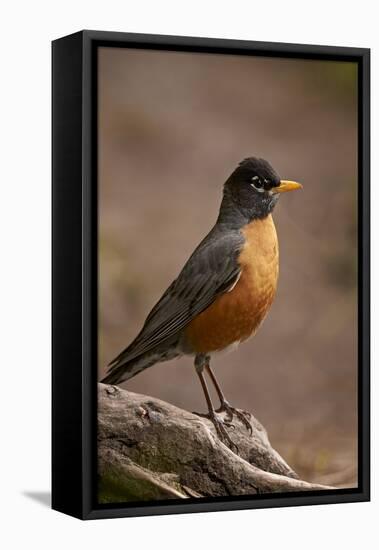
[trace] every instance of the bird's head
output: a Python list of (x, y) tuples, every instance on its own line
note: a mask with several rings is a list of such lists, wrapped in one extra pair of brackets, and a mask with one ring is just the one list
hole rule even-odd
[(286, 192), (302, 188), (302, 184), (292, 181), (282, 180), (276, 172), (266, 160), (254, 157), (250, 157), (242, 161), (227, 180), (224, 186), (224, 197), (242, 211), (251, 219), (258, 218), (263, 218), (270, 214), (278, 200), (280, 194)]

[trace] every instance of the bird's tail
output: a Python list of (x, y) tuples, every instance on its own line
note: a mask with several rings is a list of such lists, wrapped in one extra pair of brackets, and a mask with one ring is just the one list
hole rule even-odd
[(101, 381), (101, 383), (114, 385), (119, 384), (128, 380), (148, 368), (159, 362), (170, 360), (178, 356), (180, 354), (173, 348), (169, 349), (161, 350), (154, 350), (147, 354), (145, 353), (135, 357), (130, 358), (130, 354), (126, 350), (123, 352), (110, 363), (108, 373)]
[(137, 357), (127, 361), (121, 359), (113, 361), (109, 366), (108, 374), (101, 380), (101, 383), (114, 385), (119, 384), (133, 377), (139, 373), (157, 362), (158, 358), (150, 357)]

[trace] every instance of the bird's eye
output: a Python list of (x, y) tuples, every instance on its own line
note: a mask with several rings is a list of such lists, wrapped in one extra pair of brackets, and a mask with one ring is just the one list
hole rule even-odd
[(251, 178), (252, 184), (251, 182), (251, 186), (256, 188), (257, 190), (261, 191), (265, 190), (263, 188), (263, 183), (259, 176), (255, 176)]

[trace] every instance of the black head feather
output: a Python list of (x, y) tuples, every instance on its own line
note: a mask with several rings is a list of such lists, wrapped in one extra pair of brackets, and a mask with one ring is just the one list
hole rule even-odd
[(278, 174), (266, 160), (254, 157), (250, 157), (241, 161), (229, 178), (226, 183), (226, 185), (242, 183), (244, 182), (249, 184), (255, 181), (261, 183), (265, 190), (269, 190), (273, 187), (280, 185), (280, 178)]
[(279, 197), (278, 194), (272, 193), (272, 189), (280, 185), (280, 178), (278, 174), (266, 160), (259, 158), (249, 157), (240, 162), (237, 167), (224, 184), (224, 196), (221, 206), (219, 219), (225, 219), (225, 214), (228, 220), (235, 219), (237, 226), (255, 219), (262, 219), (271, 213)]

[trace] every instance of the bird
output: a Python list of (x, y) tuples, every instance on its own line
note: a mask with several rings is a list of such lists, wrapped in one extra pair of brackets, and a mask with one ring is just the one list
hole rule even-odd
[[(250, 157), (241, 161), (224, 183), (221, 203), (215, 224), (191, 255), (177, 277), (170, 285), (149, 313), (141, 330), (134, 340), (109, 363), (107, 373), (102, 382), (106, 384), (116, 385), (128, 380), (157, 363), (188, 355), (194, 357), (194, 366), (204, 393), (208, 411), (205, 415), (213, 424), (218, 438), (232, 450), (238, 453), (238, 448), (231, 440), (227, 428), (236, 416), (252, 434), (251, 414), (232, 406), (226, 398), (210, 365), (211, 359), (221, 351), (234, 349), (254, 335), (265, 318), (273, 302), (277, 288), (279, 269), (279, 254), (277, 234), (272, 214), (281, 194), (302, 188), (301, 184), (295, 181), (282, 180), (266, 159)], [(219, 408), (214, 409), (205, 374), (213, 385), (220, 402)]]

